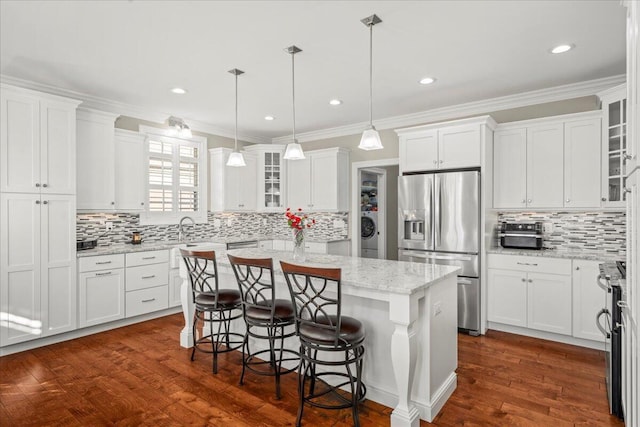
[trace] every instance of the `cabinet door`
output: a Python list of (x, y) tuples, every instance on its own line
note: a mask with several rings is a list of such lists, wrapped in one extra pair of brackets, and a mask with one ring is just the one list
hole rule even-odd
[(169, 284), (168, 307), (176, 307), (181, 305), (181, 288), (183, 280), (180, 276), (179, 272), (179, 268), (169, 270)]
[(41, 209), (40, 196), (35, 194), (9, 193), (0, 193), (0, 310), (8, 321), (0, 323), (0, 346), (10, 345), (38, 338), (41, 333), (40, 305), (41, 301), (40, 270), (40, 213)]
[(311, 207), (311, 161), (308, 154), (306, 159), (298, 160), (287, 160), (287, 206), (294, 210), (301, 208), (306, 211)]
[(33, 97), (2, 90), (0, 96), (0, 191), (7, 192), (23, 192), (40, 193), (40, 138), (39, 101)]
[(527, 327), (527, 292), (526, 273), (517, 271), (494, 269), (488, 269), (488, 320), (494, 322), (523, 327)]
[(79, 278), (79, 327), (86, 327), (121, 319), (125, 317), (125, 294), (124, 269), (114, 269), (101, 271), (80, 273)]
[(588, 120), (564, 123), (564, 207), (588, 207), (593, 208), (600, 207), (600, 190), (601, 178), (600, 173), (601, 157), (600, 128), (601, 122), (600, 118)]
[(573, 300), (572, 304), (573, 324), (572, 328), (574, 337), (604, 342), (604, 337), (597, 327), (595, 319), (597, 314), (602, 308), (606, 307), (606, 291), (597, 284), (596, 279), (599, 274), (599, 261), (574, 260), (572, 276)]
[(540, 273), (528, 273), (527, 294), (527, 325), (529, 328), (567, 335), (571, 335), (572, 331), (572, 316), (571, 312), (572, 306), (571, 277), (569, 276)]
[(468, 126), (461, 126), (443, 129), (438, 131), (438, 145), (439, 169), (446, 169), (472, 167), (480, 167), (480, 148), (481, 144), (480, 135), (480, 125), (470, 125)]
[(338, 207), (338, 163), (336, 153), (314, 153), (311, 157), (311, 191), (312, 197), (310, 209), (315, 211), (326, 210), (336, 210)]
[(282, 158), (282, 152), (278, 151), (259, 152), (258, 161), (257, 190), (258, 200), (257, 208), (259, 211), (276, 212), (281, 212), (284, 207), (284, 164)]
[(526, 208), (526, 128), (519, 129), (498, 131), (494, 132), (494, 208)]
[(40, 106), (40, 143), (41, 149), (40, 171), (41, 189), (43, 194), (76, 194), (76, 118), (75, 107), (71, 107), (67, 104), (41, 101)]
[(41, 209), (41, 281), (42, 301), (41, 305), (42, 327), (42, 335), (47, 336), (69, 331), (76, 329), (77, 307), (76, 250), (76, 215), (75, 196), (65, 195), (43, 195)]
[(405, 137), (400, 139), (400, 173), (407, 172), (433, 170), (438, 168), (438, 139), (437, 130), (433, 130), (422, 134), (418, 137)]
[(77, 209), (83, 210), (113, 211), (115, 207), (115, 173), (114, 126), (115, 116), (105, 115), (99, 112), (90, 112), (79, 110), (77, 117)]
[(527, 207), (563, 207), (563, 182), (564, 152), (563, 147), (564, 131), (562, 123), (534, 126), (527, 129), (527, 186)]
[(144, 210), (145, 196), (145, 172), (147, 168), (145, 160), (145, 155), (144, 136), (136, 133), (126, 134), (117, 129), (114, 142), (115, 158), (115, 208), (119, 211), (139, 211)]
[(244, 167), (238, 168), (240, 177), (237, 183), (237, 191), (239, 198), (240, 210), (247, 211), (255, 211), (257, 208), (257, 158), (252, 155), (244, 154), (246, 166)]

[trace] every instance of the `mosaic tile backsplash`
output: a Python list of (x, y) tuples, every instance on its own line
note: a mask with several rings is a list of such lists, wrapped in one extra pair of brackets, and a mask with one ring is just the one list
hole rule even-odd
[(543, 233), (543, 247), (549, 249), (594, 251), (603, 252), (625, 256), (626, 252), (626, 234), (625, 230), (626, 218), (625, 212), (548, 212), (532, 213), (511, 212), (507, 213), (498, 213), (498, 223), (505, 221), (512, 222), (530, 222), (541, 221), (546, 224), (551, 224), (553, 229), (551, 233)]
[[(144, 226), (139, 224), (139, 214), (125, 213), (92, 213), (90, 214), (76, 214), (76, 232), (78, 240), (98, 238), (98, 246), (108, 246), (112, 244), (129, 242), (133, 231), (141, 232), (143, 241), (147, 242), (170, 241), (178, 241), (178, 225), (148, 225)], [(291, 229), (288, 227), (284, 213), (214, 213), (208, 212), (208, 223), (193, 225), (187, 222), (185, 229), (189, 240), (201, 240), (246, 235), (270, 235), (287, 238), (291, 235)], [(316, 224), (306, 232), (310, 239), (339, 239), (348, 238), (348, 213), (311, 213), (310, 218), (316, 219)], [(105, 222), (113, 222), (113, 230), (107, 231)]]

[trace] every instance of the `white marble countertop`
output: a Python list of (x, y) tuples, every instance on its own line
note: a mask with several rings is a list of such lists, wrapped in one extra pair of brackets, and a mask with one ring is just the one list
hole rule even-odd
[(609, 261), (624, 260), (624, 256), (618, 254), (595, 251), (563, 250), (550, 249), (548, 250), (522, 249), (496, 247), (488, 250), (487, 253), (492, 254), (531, 256), (558, 258), (576, 259), (600, 261)]
[(307, 254), (305, 262), (301, 263), (293, 260), (291, 252), (287, 251), (264, 250), (258, 249), (236, 249), (217, 253), (216, 259), (219, 266), (230, 266), (226, 253), (247, 258), (273, 258), (274, 264), (274, 273), (282, 274), (279, 263), (281, 260), (289, 263), (326, 268), (342, 268), (342, 285), (372, 290), (405, 294), (411, 294), (451, 276), (456, 276), (460, 269), (460, 267), (440, 265), (355, 257), (334, 255), (314, 254)]
[[(249, 235), (247, 236), (235, 236), (214, 238), (201, 241), (192, 241), (184, 242), (172, 241), (144, 242), (140, 244), (121, 243), (105, 246), (99, 246), (93, 249), (83, 250), (77, 252), (77, 257), (104, 255), (127, 253), (158, 250), (171, 249), (181, 244), (188, 243), (208, 243), (224, 245), (228, 243), (234, 243), (251, 241), (280, 240), (291, 240), (291, 236), (267, 235)], [(349, 238), (338, 239), (334, 238), (333, 239), (311, 238), (307, 237), (306, 240), (310, 242), (327, 243), (345, 241), (349, 241)]]

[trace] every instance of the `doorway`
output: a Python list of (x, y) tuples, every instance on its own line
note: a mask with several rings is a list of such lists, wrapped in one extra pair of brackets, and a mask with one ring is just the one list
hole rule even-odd
[(356, 162), (352, 163), (352, 210), (351, 215), (352, 221), (352, 254), (359, 257), (397, 260), (397, 193), (398, 159), (387, 159), (383, 160)]

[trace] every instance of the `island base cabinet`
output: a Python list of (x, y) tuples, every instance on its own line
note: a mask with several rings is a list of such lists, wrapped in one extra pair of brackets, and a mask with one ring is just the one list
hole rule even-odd
[(558, 275), (539, 273), (529, 273), (527, 277), (527, 324), (529, 328), (566, 335), (571, 335), (572, 331), (571, 290), (571, 277)]
[(125, 296), (124, 269), (102, 270), (101, 271), (80, 273), (79, 278), (79, 327), (87, 327), (125, 318)]
[(183, 280), (180, 276), (179, 268), (174, 268), (169, 271), (169, 279), (168, 302), (168, 307), (176, 307), (181, 305), (181, 288)]
[(495, 269), (488, 269), (488, 320), (494, 322), (523, 327), (527, 327), (527, 286), (525, 277), (522, 273), (515, 271)]

